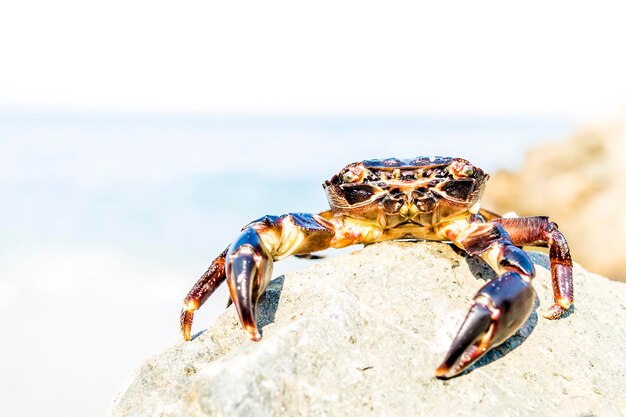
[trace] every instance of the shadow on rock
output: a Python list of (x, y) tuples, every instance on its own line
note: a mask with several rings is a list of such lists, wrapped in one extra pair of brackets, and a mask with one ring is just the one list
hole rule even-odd
[(465, 255), (465, 259), (468, 266), (473, 276), (477, 278), (481, 279), (485, 281), (489, 281), (497, 277), (496, 273), (490, 268), (486, 262), (479, 258), (474, 256), (469, 256)]
[(540, 252), (532, 251), (527, 251), (526, 253), (528, 254), (532, 261), (535, 266), (539, 266), (549, 271), (550, 271), (551, 267), (550, 266), (550, 260), (548, 255)]
[(285, 275), (281, 275), (270, 282), (266, 290), (259, 300), (257, 315), (257, 322), (259, 330), (262, 334), (263, 327), (274, 322), (284, 284)]

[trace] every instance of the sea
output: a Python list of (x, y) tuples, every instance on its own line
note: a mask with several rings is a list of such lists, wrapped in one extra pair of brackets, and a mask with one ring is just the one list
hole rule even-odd
[[(543, 142), (564, 139), (576, 126), (569, 120), (546, 117), (475, 117), (419, 115), (362, 115), (145, 114), (62, 111), (4, 111), (0, 111), (0, 367), (0, 415), (41, 416), (73, 416), (104, 415), (116, 393), (142, 361), (180, 340), (178, 317), (184, 295), (213, 259), (247, 223), (266, 214), (325, 211), (328, 207), (321, 184), (347, 164), (365, 159), (443, 155), (464, 157), (487, 171), (519, 169), (526, 151)], [(227, 292), (221, 287), (197, 314), (193, 332), (204, 330), (225, 307)], [(291, 259), (276, 263), (274, 276), (304, 267), (312, 261)]]

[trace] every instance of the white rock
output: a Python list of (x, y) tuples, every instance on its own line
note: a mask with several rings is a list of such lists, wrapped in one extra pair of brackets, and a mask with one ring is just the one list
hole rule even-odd
[(302, 271), (274, 279), (260, 304), (259, 320), (263, 325), (263, 341), (250, 342), (240, 327), (232, 306), (211, 327), (190, 342), (181, 342), (143, 363), (114, 401), (109, 417), (130, 416), (387, 416), (446, 415), (467, 416), (490, 415), (527, 416), (612, 416), (625, 414), (626, 360), (626, 285), (605, 279), (575, 266), (576, 301), (572, 313), (557, 321), (545, 320), (540, 314), (552, 304), (548, 259), (544, 254), (532, 253), (538, 272), (534, 283), (538, 296), (537, 309), (516, 336), (486, 355), (466, 373), (447, 382), (434, 378), (434, 369), (440, 363), (477, 289), (493, 274), (479, 261), (461, 256), (445, 243), (387, 242), (369, 246), (362, 250), (318, 263)]

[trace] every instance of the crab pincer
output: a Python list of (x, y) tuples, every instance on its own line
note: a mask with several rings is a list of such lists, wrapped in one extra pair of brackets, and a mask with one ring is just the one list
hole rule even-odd
[(456, 375), (466, 369), (491, 349), (501, 344), (514, 334), (530, 316), (534, 306), (534, 291), (531, 285), (518, 272), (508, 272), (486, 284), (480, 289), (474, 298), (473, 303), (444, 360), (436, 371), (436, 376), (440, 378), (448, 378)]
[(230, 248), (226, 258), (226, 275), (231, 297), (239, 316), (240, 322), (253, 341), (258, 341), (262, 338), (257, 328), (256, 311), (258, 299), (265, 290), (270, 280), (273, 267), (273, 262), (264, 250), (257, 232), (252, 228), (247, 228)]
[(191, 340), (191, 330), (194, 314), (222, 282), (227, 281), (230, 292), (231, 299), (235, 305), (242, 326), (249, 334), (252, 340), (257, 341), (261, 339), (256, 323), (256, 306), (259, 298), (266, 288), (271, 276), (273, 263), (271, 259), (264, 250), (259, 237), (255, 229), (246, 227), (236, 241), (228, 247), (213, 261), (208, 269), (189, 292), (185, 298), (180, 317), (180, 325), (183, 336), (186, 341)]
[(438, 378), (450, 378), (464, 371), (488, 351), (502, 343), (515, 334), (526, 321), (534, 308), (535, 293), (530, 281), (535, 275), (534, 265), (526, 253), (514, 245), (503, 227), (497, 223), (487, 223), (479, 225), (472, 225), (464, 230), (449, 233), (453, 242), (462, 247), (470, 254), (482, 258), (499, 275), (484, 285), (474, 296), (471, 307), (452, 344), (444, 360), (435, 372)]

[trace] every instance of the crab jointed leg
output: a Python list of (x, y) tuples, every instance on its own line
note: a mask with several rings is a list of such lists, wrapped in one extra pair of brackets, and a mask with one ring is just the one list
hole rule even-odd
[[(208, 285), (204, 285), (202, 281), (210, 281), (217, 286), (226, 278), (229, 287), (231, 298), (236, 308), (242, 325), (252, 340), (260, 340), (261, 336), (257, 328), (256, 319), (256, 308), (258, 300), (265, 290), (271, 278), (273, 261), (282, 259), (290, 255), (305, 254), (322, 250), (331, 246), (331, 242), (335, 236), (334, 225), (317, 214), (293, 213), (280, 216), (266, 216), (247, 225), (230, 247), (215, 260), (209, 269), (216, 269), (215, 278), (205, 279), (206, 274), (198, 281), (185, 300), (185, 305), (181, 314), (181, 327), (185, 339), (189, 339), (193, 313), (215, 288)], [(224, 265), (221, 270), (213, 265)], [(195, 291), (196, 286), (201, 289)]]
[(444, 227), (445, 234), (458, 246), (465, 250), (468, 254), (478, 256), (486, 262), (498, 275), (479, 290), (474, 297), (472, 305), (443, 362), (436, 370), (436, 375), (441, 378), (450, 378), (460, 373), (481, 357), (489, 350), (505, 341), (515, 333), (529, 317), (534, 306), (534, 291), (531, 285), (531, 280), (535, 274), (534, 266), (527, 254), (514, 245), (510, 237), (501, 225), (493, 222), (483, 224), (459, 222)]
[(511, 218), (501, 218), (492, 220), (501, 224), (510, 236), (515, 245), (549, 246), (552, 282), (555, 302), (543, 316), (549, 319), (555, 319), (561, 316), (570, 306), (573, 302), (573, 291), (572, 260), (567, 242), (555, 223), (549, 221), (548, 217), (541, 216), (533, 217)]
[(211, 264), (207, 270), (191, 289), (184, 300), (184, 306), (181, 312), (180, 321), (181, 331), (185, 340), (190, 340), (191, 336), (191, 329), (194, 313), (226, 278), (225, 271), (225, 258), (229, 248), (228, 246)]

